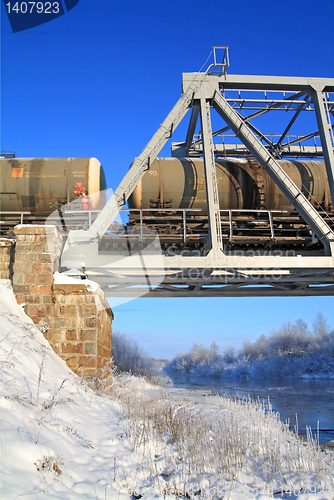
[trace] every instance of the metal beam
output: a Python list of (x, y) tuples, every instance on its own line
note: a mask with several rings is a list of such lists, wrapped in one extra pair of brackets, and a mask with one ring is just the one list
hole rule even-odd
[(208, 215), (210, 246), (213, 257), (223, 250), (222, 245), (222, 237), (220, 213), (218, 190), (213, 143), (209, 102), (203, 97), (200, 101), (200, 112), (203, 142), (204, 163), (206, 182), (207, 205)]
[[(330, 296), (334, 295), (334, 286), (330, 285), (320, 286), (313, 286), (306, 283), (302, 286), (292, 287), (287, 286), (280, 288), (273, 286), (265, 285), (238, 287), (230, 287), (229, 285), (221, 287), (203, 287), (198, 290), (187, 287), (180, 287), (172, 291), (163, 287), (158, 287), (154, 289), (144, 297), (152, 298), (163, 297), (173, 297), (177, 298), (186, 297), (250, 297), (260, 297), (264, 296), (268, 297), (293, 296)], [(138, 297), (138, 290), (129, 288), (121, 290), (113, 290), (113, 288), (106, 287), (102, 289), (107, 297)]]
[[(256, 118), (274, 109), (280, 108), (281, 107), (288, 103), (290, 100), (297, 99), (305, 94), (304, 90), (303, 92), (299, 92), (291, 96), (286, 97), (283, 102), (275, 103), (271, 105), (267, 108), (257, 111), (248, 116), (244, 117), (244, 121), (247, 122), (252, 119)], [(230, 130), (230, 126), (226, 126), (212, 133), (213, 137), (220, 135), (229, 130)], [(196, 141), (195, 140), (194, 145), (198, 144), (202, 142), (202, 139), (200, 139)]]
[[(258, 128), (255, 127), (252, 123), (247, 120), (248, 127), (260, 138), (269, 145), (271, 149), (274, 149), (274, 145), (265, 135), (260, 132)], [(246, 123), (246, 120), (243, 120), (241, 116), (239, 115), (241, 120), (245, 123)]]
[(192, 104), (195, 93), (207, 75), (203, 74), (197, 73), (189, 84), (186, 91), (182, 95), (178, 101), (142, 152), (134, 161), (118, 187), (97, 218), (88, 231), (70, 231), (68, 239), (68, 245), (72, 242), (91, 241), (102, 237), (119, 212), (120, 208), (124, 205), (136, 186), (166, 143), (185, 115)]
[(185, 144), (186, 156), (188, 155), (190, 147), (192, 143), (193, 138), (197, 122), (199, 113), (199, 106), (198, 104), (194, 104), (192, 108), (192, 112), (191, 115), (187, 134)]
[(283, 140), (295, 122), (300, 113), (304, 107), (305, 106), (305, 102), (301, 103), (294, 115), (292, 119), (290, 121), (280, 138), (275, 145), (275, 148), (281, 148), (281, 145)]
[[(222, 88), (242, 90), (256, 90), (293, 91), (297, 92), (302, 91), (309, 92), (310, 86), (314, 87), (315, 83), (321, 85), (323, 92), (334, 92), (334, 78), (322, 78), (300, 77), (265, 76), (257, 75), (233, 75), (227, 74), (223, 76), (209, 75), (211, 81)], [(185, 91), (198, 73), (184, 73), (182, 76), (183, 91)]]
[(331, 247), (334, 243), (334, 233), (312, 205), (297, 187), (274, 158), (251, 131), (248, 126), (241, 118), (237, 112), (229, 105), (219, 92), (215, 92), (213, 99), (213, 106), (222, 117), (231, 127), (234, 132), (248, 148), (264, 169), (273, 180), (296, 209), (325, 246), (326, 253), (330, 255), (333, 252)]
[[(89, 231), (71, 231), (69, 241), (74, 243), (67, 255), (85, 268), (86, 275), (100, 283), (110, 294), (136, 296), (144, 291), (149, 296), (223, 296), (334, 295), (334, 272), (332, 250), (334, 246), (334, 233), (314, 208), (286, 174), (266, 148), (251, 130), (248, 121), (273, 109), (281, 108), (293, 110), (293, 117), (277, 144), (287, 148), (293, 143), (281, 144), (305, 103), (295, 99), (311, 92), (310, 88), (318, 88), (322, 91), (334, 91), (334, 79), (319, 79), (251, 76), (213, 75), (197, 73), (184, 75), (183, 86), (184, 93), (141, 154), (135, 160), (116, 191), (113, 198), (97, 218)], [(100, 252), (98, 242), (152, 162), (192, 105), (192, 109), (185, 145), (189, 148), (192, 143), (199, 111), (201, 118), (208, 204), (209, 230), (212, 250), (207, 256), (184, 255), (166, 256), (149, 252), (141, 257), (133, 253), (125, 258)], [(226, 122), (227, 127), (231, 128), (271, 177), (309, 225), (325, 246), (328, 257), (282, 254), (278, 252), (270, 254), (222, 253), (221, 225), (214, 156), (213, 136), (211, 127), (210, 102)], [(281, 100), (271, 99), (264, 109), (260, 109), (244, 118), (233, 108), (242, 110), (242, 102), (235, 104), (222, 97), (220, 89), (284, 91), (295, 94)], [(324, 128), (328, 125), (322, 114), (325, 109), (324, 102), (319, 102), (319, 120)], [(318, 133), (296, 140), (300, 142)]]
[(328, 110), (326, 109), (327, 103), (325, 94), (317, 90), (313, 90), (311, 94), (314, 105), (321, 141), (323, 152), (327, 173), (332, 200), (334, 200), (334, 148), (332, 127)]

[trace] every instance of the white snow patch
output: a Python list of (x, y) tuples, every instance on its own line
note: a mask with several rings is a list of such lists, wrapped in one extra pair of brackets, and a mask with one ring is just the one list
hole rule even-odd
[(64, 273), (55, 272), (53, 276), (54, 276), (54, 283), (57, 284), (80, 284), (85, 285), (88, 291), (92, 291), (93, 292), (99, 289), (99, 285), (95, 282), (91, 280), (86, 279), (82, 279), (79, 277), (75, 277), (68, 274)]

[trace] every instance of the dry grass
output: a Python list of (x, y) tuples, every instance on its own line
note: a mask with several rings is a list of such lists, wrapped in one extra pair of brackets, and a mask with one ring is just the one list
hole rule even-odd
[[(321, 491), (326, 488), (333, 488), (333, 462), (329, 466), (328, 461), (309, 431), (306, 441), (301, 439), (280, 421), (279, 415), (273, 412), (270, 403), (265, 404), (258, 401), (232, 399), (215, 396), (208, 396), (205, 402), (195, 402), (189, 399), (182, 400), (174, 399), (164, 391), (153, 390), (150, 396), (146, 390), (141, 391), (121, 382), (120, 379), (114, 383), (113, 392), (122, 403), (124, 417), (121, 424), (132, 445), (134, 453), (141, 454), (143, 467), (149, 468), (150, 477), (154, 477), (160, 488), (159, 493), (181, 495), (185, 498), (215, 498), (224, 497), (235, 488), (238, 483), (253, 489), (254, 497), (258, 493), (277, 496), (278, 492), (305, 491)], [(137, 485), (144, 488), (145, 484), (139, 481)]]

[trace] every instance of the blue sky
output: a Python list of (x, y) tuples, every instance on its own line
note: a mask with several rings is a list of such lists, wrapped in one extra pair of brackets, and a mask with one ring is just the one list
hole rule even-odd
[[(1, 118), (1, 150), (15, 150), (18, 156), (96, 156), (104, 166), (109, 187), (116, 188), (132, 161), (142, 150), (180, 95), (182, 72), (199, 71), (214, 44), (230, 46), (230, 73), (334, 77), (334, 0), (300, 0), (262, 1), (236, 0), (232, 3), (223, 0), (154, 2), (150, 0), (138, 2), (112, 2), (108, 0), (80, 0), (77, 6), (65, 15), (39, 27), (13, 34), (2, 5)], [(181, 350), (187, 350), (194, 340), (208, 345), (214, 340), (222, 347), (227, 344), (241, 345), (243, 338), (252, 339), (287, 320), (295, 320), (302, 317), (311, 324), (318, 310), (322, 312), (334, 326), (333, 297), (316, 298), (156, 299), (137, 299), (116, 308), (114, 328), (136, 338), (145, 350), (157, 356), (168, 357)], [(175, 133), (175, 140), (182, 139), (182, 130)]]

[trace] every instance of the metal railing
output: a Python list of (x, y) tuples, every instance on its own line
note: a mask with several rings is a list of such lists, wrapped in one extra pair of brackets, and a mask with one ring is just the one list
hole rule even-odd
[[(162, 208), (141, 208), (135, 209), (123, 208), (120, 212), (120, 222), (114, 221), (106, 232), (106, 238), (113, 238), (122, 239), (130, 234), (133, 229), (138, 229), (137, 235), (140, 242), (144, 242), (147, 232), (147, 228), (152, 228), (158, 231), (159, 237), (173, 239), (179, 243), (185, 244), (192, 240), (205, 239), (208, 233), (207, 211), (202, 209), (186, 208), (182, 209)], [(258, 209), (221, 209), (220, 214), (224, 241), (231, 243), (238, 241), (260, 237), (265, 238), (272, 243), (287, 235), (291, 238), (294, 232), (296, 236), (307, 234), (314, 244), (317, 240), (314, 235), (296, 212), (276, 210)], [(91, 226), (101, 210), (64, 210), (60, 217), (57, 211), (47, 222), (56, 225), (66, 231), (83, 226), (87, 229)], [(0, 224), (5, 225), (13, 225), (25, 223), (25, 217), (33, 214), (27, 211), (0, 211)], [(320, 212), (321, 215), (326, 216), (329, 223), (334, 226), (334, 212)]]
[(20, 224), (23, 224), (24, 220), (25, 215), (29, 215), (33, 214), (29, 211), (1, 211), (0, 214), (0, 224), (4, 225), (9, 223), (7, 216), (4, 221), (3, 219), (3, 215), (8, 216), (13, 216), (13, 218), (16, 218), (18, 216), (20, 220)]

